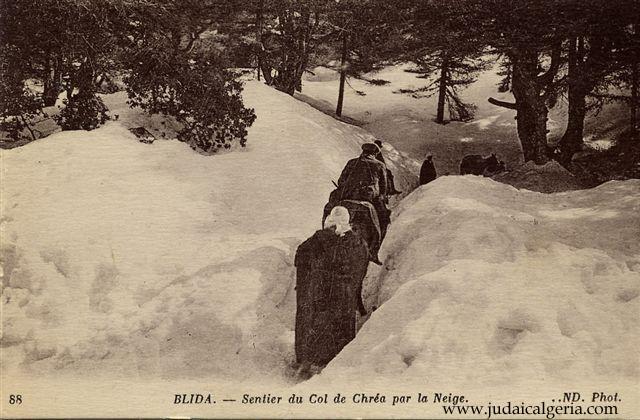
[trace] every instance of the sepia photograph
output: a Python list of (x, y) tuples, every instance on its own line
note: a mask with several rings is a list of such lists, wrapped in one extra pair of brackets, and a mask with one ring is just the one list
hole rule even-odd
[(640, 419), (640, 2), (636, 0), (0, 0), (0, 418), (223, 418)]

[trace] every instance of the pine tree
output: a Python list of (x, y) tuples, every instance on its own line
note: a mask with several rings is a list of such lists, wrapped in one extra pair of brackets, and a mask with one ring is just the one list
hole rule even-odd
[(432, 54), (414, 60), (417, 67), (409, 71), (421, 74), (420, 78), (429, 79), (429, 84), (421, 88), (400, 90), (401, 93), (409, 93), (416, 98), (438, 96), (436, 123), (445, 124), (445, 108), (449, 109), (449, 120), (467, 122), (472, 119), (474, 115), (475, 105), (465, 102), (461, 99), (459, 90), (475, 82), (478, 73), (486, 68), (486, 62), (479, 56), (475, 57), (460, 55), (449, 49), (443, 49)]
[(66, 91), (65, 107), (58, 120), (64, 129), (93, 128), (106, 119), (104, 106), (95, 94), (99, 78), (110, 69), (114, 62), (113, 57), (117, 44), (114, 40), (120, 30), (120, 25), (124, 18), (119, 0), (26, 0), (18, 2), (4, 1), (0, 10), (0, 41), (4, 49), (14, 50), (19, 58), (11, 60), (7, 71), (14, 76), (8, 78), (18, 84), (13, 89), (18, 89), (28, 78), (42, 81), (45, 90), (40, 97), (44, 106), (54, 105), (61, 90)]
[(565, 19), (561, 22), (567, 39), (565, 43), (567, 63), (565, 74), (565, 86), (568, 102), (568, 121), (566, 130), (560, 141), (561, 159), (564, 163), (568, 163), (575, 152), (581, 149), (583, 143), (584, 121), (589, 109), (597, 108), (601, 103), (592, 99), (601, 96), (606, 96), (611, 87), (610, 77), (624, 67), (620, 61), (634, 56), (632, 49), (628, 49), (628, 32), (633, 21), (630, 17), (630, 10), (619, 3), (615, 4), (594, 0), (585, 0), (563, 3), (559, 12)]
[(375, 69), (384, 50), (391, 26), (385, 23), (385, 13), (393, 7), (377, 0), (305, 0), (301, 1), (285, 0), (244, 0), (241, 7), (244, 11), (242, 18), (235, 20), (236, 24), (225, 26), (224, 33), (236, 45), (252, 46), (255, 58), (255, 65), (259, 67), (258, 78), (264, 78), (265, 82), (290, 95), (302, 90), (302, 74), (317, 65), (327, 65), (333, 61), (340, 61), (340, 65), (333, 67), (341, 73), (339, 97), (343, 98), (346, 81), (350, 77), (359, 77), (365, 72)]
[(509, 61), (507, 57), (503, 57), (499, 64), (499, 69), (497, 74), (502, 77), (498, 85), (498, 92), (502, 93), (511, 91), (513, 72), (512, 64)]
[(532, 0), (525, 3), (515, 3), (509, 0), (470, 0), (465, 3), (468, 22), (474, 22), (475, 28), (480, 28), (483, 41), (495, 53), (507, 58), (511, 66), (511, 89), (516, 102), (507, 102), (489, 98), (489, 103), (516, 110), (517, 129), (525, 160), (540, 164), (547, 161), (547, 122), (549, 109), (556, 103), (561, 83), (558, 77), (563, 61), (562, 53), (563, 37), (558, 13), (560, 0)]
[(328, 0), (265, 0), (262, 4), (262, 22), (260, 63), (265, 82), (290, 95), (302, 90), (302, 75), (309, 65), (311, 56), (322, 42), (323, 19), (328, 4)]
[(253, 110), (245, 107), (241, 98), (242, 84), (233, 71), (228, 70), (221, 49), (214, 43), (206, 42), (208, 34), (216, 39), (218, 25), (234, 17), (238, 11), (230, 2), (202, 1), (189, 1), (165, 0), (160, 3), (139, 3), (131, 10), (132, 16), (129, 36), (131, 40), (125, 65), (130, 70), (125, 80), (131, 105), (140, 107), (151, 113), (161, 113), (175, 117), (184, 127), (178, 134), (178, 139), (187, 143), (194, 149), (206, 153), (213, 153), (221, 149), (229, 149), (236, 140), (242, 146), (246, 145), (247, 129), (256, 119)]
[(16, 141), (20, 139), (24, 130), (28, 131), (32, 141), (37, 138), (31, 126), (35, 118), (42, 114), (43, 102), (41, 98), (25, 85), (25, 81), (29, 76), (20, 71), (20, 53), (15, 49), (5, 45), (0, 48), (0, 130), (8, 133), (9, 137)]
[(460, 97), (460, 90), (474, 82), (480, 72), (486, 69), (488, 65), (482, 41), (469, 24), (468, 14), (463, 3), (453, 3), (446, 1), (436, 0), (428, 2), (415, 2), (408, 10), (407, 18), (411, 23), (405, 30), (406, 47), (405, 58), (413, 62), (417, 66), (409, 71), (420, 74), (420, 78), (429, 80), (428, 85), (415, 89), (402, 89), (399, 93), (408, 93), (417, 98), (437, 96), (437, 113), (435, 121), (440, 124), (445, 124), (445, 107), (449, 110), (450, 120), (468, 121), (473, 118), (475, 106), (464, 102)]
[(632, 136), (640, 137), (640, 90), (640, 24), (634, 22), (622, 27), (612, 49), (612, 71), (605, 77), (605, 83), (598, 86), (592, 96), (601, 101), (620, 101), (626, 103), (629, 109), (629, 126)]
[[(336, 115), (341, 116), (343, 108), (345, 84), (349, 78), (363, 78), (364, 74), (378, 69), (386, 62), (393, 60), (398, 50), (394, 48), (393, 41), (398, 39), (398, 26), (394, 25), (393, 20), (397, 13), (390, 13), (396, 5), (372, 0), (338, 0), (328, 8), (327, 21), (329, 29), (334, 30), (333, 35), (327, 39), (331, 49), (335, 51), (340, 64), (337, 69), (340, 74), (338, 97), (336, 109)], [(384, 81), (376, 80), (371, 83), (384, 83)]]

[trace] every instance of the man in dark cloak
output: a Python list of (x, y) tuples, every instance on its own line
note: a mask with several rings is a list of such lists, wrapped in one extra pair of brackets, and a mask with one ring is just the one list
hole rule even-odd
[(370, 202), (376, 210), (380, 226), (382, 239), (384, 238), (390, 219), (390, 213), (385, 204), (388, 192), (387, 171), (385, 164), (379, 161), (376, 157), (380, 152), (379, 147), (373, 143), (366, 143), (362, 145), (362, 152), (359, 157), (348, 161), (339, 178), (337, 186), (337, 198), (341, 200), (346, 199), (366, 201)]
[(424, 185), (436, 179), (437, 176), (435, 167), (432, 159), (432, 155), (428, 154), (421, 167), (420, 175), (419, 179), (420, 185)]
[(296, 274), (296, 295), (297, 305), (295, 335), (295, 346), (296, 360), (300, 367), (300, 373), (304, 375), (322, 368), (338, 354), (356, 335), (356, 310), (362, 314), (366, 313), (361, 296), (363, 280), (366, 274), (368, 263), (368, 252), (365, 242), (356, 234), (352, 232), (349, 223), (349, 214), (346, 208), (339, 206), (334, 208), (325, 222), (325, 229), (318, 231), (298, 247), (295, 258)]

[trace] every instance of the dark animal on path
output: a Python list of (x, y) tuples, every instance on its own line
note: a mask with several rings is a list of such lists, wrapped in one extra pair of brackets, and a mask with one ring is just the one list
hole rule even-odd
[(468, 174), (488, 176), (492, 176), (498, 173), (506, 170), (506, 166), (503, 161), (499, 161), (493, 152), (490, 156), (486, 157), (479, 155), (468, 155), (463, 158), (460, 164), (460, 174), (463, 175)]

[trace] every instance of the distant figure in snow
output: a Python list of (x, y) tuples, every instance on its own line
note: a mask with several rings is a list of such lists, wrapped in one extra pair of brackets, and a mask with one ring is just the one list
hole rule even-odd
[(488, 177), (492, 176), (500, 172), (504, 172), (506, 170), (506, 166), (504, 162), (497, 159), (495, 153), (491, 153), (487, 158), (480, 155), (468, 155), (463, 158), (460, 164), (460, 174), (463, 175), (467, 174), (480, 175)]
[(436, 179), (437, 175), (435, 167), (432, 159), (432, 155), (428, 154), (421, 167), (419, 181), (420, 185), (424, 185)]
[(379, 221), (382, 238), (386, 234), (386, 230), (390, 221), (390, 213), (385, 204), (388, 192), (387, 170), (385, 164), (379, 161), (376, 157), (380, 152), (379, 147), (373, 143), (366, 143), (362, 145), (362, 152), (359, 157), (348, 161), (339, 178), (337, 186), (337, 193), (334, 197), (340, 200), (346, 199), (366, 201), (372, 204), (376, 210)]
[(356, 335), (356, 309), (362, 315), (366, 314), (361, 295), (362, 285), (368, 266), (368, 251), (363, 239), (351, 231), (349, 211), (345, 208), (338, 206), (333, 208), (325, 223), (325, 229), (318, 231), (298, 247), (295, 257), (296, 275), (296, 297), (297, 305), (295, 331), (295, 353), (300, 375), (308, 377), (312, 374), (318, 372), (342, 350)]
[(379, 152), (375, 155), (376, 159), (385, 164), (386, 169), (387, 173), (387, 187), (388, 195), (396, 195), (401, 193), (401, 191), (397, 190), (395, 187), (394, 177), (392, 172), (388, 168), (385, 160), (382, 153), (382, 140), (375, 140), (374, 142), (379, 148)]

